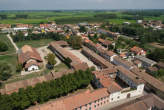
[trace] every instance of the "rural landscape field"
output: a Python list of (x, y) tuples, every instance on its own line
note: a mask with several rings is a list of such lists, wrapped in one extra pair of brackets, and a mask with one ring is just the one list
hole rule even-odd
[[(105, 9), (98, 10), (94, 9), (78, 10), (73, 10), (0, 10), (0, 110), (77, 110), (127, 110), (127, 108), (132, 107), (132, 110), (164, 110), (164, 25), (164, 9), (115, 9), (111, 10)], [(138, 107), (136, 103), (143, 106)], [(153, 102), (150, 105), (149, 100)]]

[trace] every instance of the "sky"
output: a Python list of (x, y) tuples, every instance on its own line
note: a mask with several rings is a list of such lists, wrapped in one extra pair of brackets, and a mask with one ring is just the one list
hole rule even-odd
[(164, 9), (164, 0), (0, 0), (0, 10), (53, 10), (66, 9), (70, 10), (75, 9)]

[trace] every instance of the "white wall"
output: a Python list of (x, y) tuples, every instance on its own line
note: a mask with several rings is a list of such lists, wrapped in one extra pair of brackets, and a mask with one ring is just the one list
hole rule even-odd
[(138, 85), (136, 90), (132, 90), (128, 92), (122, 92), (120, 91), (110, 94), (109, 99), (110, 102), (113, 102), (125, 99), (127, 99), (128, 94), (130, 94), (130, 97), (134, 97), (142, 94), (144, 90), (144, 84), (140, 84), (142, 85)]
[(28, 71), (39, 70), (39, 67), (36, 65), (31, 65), (28, 69)]

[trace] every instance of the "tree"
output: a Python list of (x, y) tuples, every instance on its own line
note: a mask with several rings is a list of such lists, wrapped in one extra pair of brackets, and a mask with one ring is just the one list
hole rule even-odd
[(8, 50), (8, 48), (7, 44), (1, 41), (0, 42), (0, 52), (3, 52)]
[(16, 66), (16, 70), (17, 72), (21, 72), (23, 68), (21, 64), (18, 63)]
[(153, 60), (158, 61), (164, 61), (164, 49), (162, 49), (156, 48), (154, 51), (147, 55), (147, 57)]
[(11, 68), (11, 67), (5, 63), (1, 63), (0, 66), (0, 80), (4, 81), (11, 77), (11, 71), (12, 73)]
[(55, 56), (53, 53), (49, 53), (47, 56), (48, 63), (51, 67), (52, 69), (53, 67), (56, 63)]
[(74, 49), (80, 49), (82, 46), (82, 40), (80, 36), (71, 36), (68, 42), (69, 42), (69, 43), (72, 47)]
[(67, 94), (77, 90), (80, 89), (86, 88), (91, 82), (93, 80), (93, 76), (91, 72), (93, 70), (89, 69), (85, 70), (87, 71), (76, 71), (75, 73), (71, 74), (65, 75), (60, 78), (46, 82), (40, 83), (35, 85), (35, 87), (28, 87), (25, 89), (21, 88), (18, 92), (13, 93), (10, 95), (5, 95), (7, 94), (1, 95), (0, 93), (0, 110), (23, 110), (35, 104), (36, 103), (43, 103), (49, 100), (49, 99), (53, 99), (57, 98), (61, 96), (66, 96)]
[(80, 27), (79, 31), (82, 32), (86, 32), (86, 30), (85, 26), (80, 26)]
[(69, 67), (71, 67), (71, 65), (70, 65), (72, 61), (71, 59), (67, 57), (64, 62), (65, 62), (65, 64)]

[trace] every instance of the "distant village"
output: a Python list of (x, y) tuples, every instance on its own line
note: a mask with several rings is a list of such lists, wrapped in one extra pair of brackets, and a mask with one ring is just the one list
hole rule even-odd
[[(65, 39), (70, 39), (71, 36), (77, 36), (81, 38), (81, 44), (79, 49), (73, 49), (69, 42), (67, 40), (63, 40), (53, 41), (46, 46), (44, 51), (38, 51), (40, 50), (29, 45), (25, 45), (21, 48), (17, 50), (18, 62), (22, 67), (21, 74), (22, 76), (32, 74), (36, 72), (40, 71), (44, 68), (47, 68), (47, 62), (45, 58), (50, 53), (55, 55), (57, 62), (62, 62), (69, 66), (69, 69), (61, 72), (52, 71), (48, 74), (39, 77), (26, 80), (19, 81), (6, 85), (4, 89), (0, 89), (1, 94), (10, 94), (14, 92), (18, 92), (19, 88), (25, 88), (29, 86), (33, 86), (38, 83), (45, 82), (56, 79), (79, 70), (85, 71), (89, 68), (94, 68), (94, 71), (91, 72), (94, 78), (91, 84), (92, 87), (80, 92), (73, 94), (54, 100), (48, 102), (44, 104), (38, 105), (28, 108), (28, 110), (101, 110), (110, 109), (107, 107), (113, 103), (113, 108), (110, 110), (151, 110), (155, 105), (159, 108), (164, 108), (164, 102), (156, 96), (154, 94), (158, 95), (160, 98), (164, 98), (164, 83), (149, 74), (164, 68), (164, 63), (154, 61), (146, 57), (147, 51), (140, 47), (135, 45), (127, 49), (120, 49), (114, 50), (116, 43), (115, 41), (121, 37), (122, 35), (119, 33), (108, 31), (100, 27), (103, 24), (96, 23), (90, 24), (85, 22), (77, 24), (69, 24), (59, 25), (54, 22), (47, 24), (34, 25), (30, 24), (16, 24), (14, 27), (9, 24), (0, 24), (0, 29), (2, 33), (7, 33), (11, 37), (17, 34), (18, 32), (22, 32), (24, 36), (28, 36), (31, 33), (36, 34), (45, 33), (55, 33), (61, 35), (65, 37)], [(146, 21), (138, 20), (137, 23), (142, 25), (146, 28), (151, 27), (154, 29), (159, 30), (164, 28), (164, 24), (159, 21)], [(125, 101), (124, 105), (120, 106), (115, 105), (116, 102), (120, 102)], [(129, 103), (126, 100), (132, 99), (137, 98)], [(81, 28), (85, 28), (87, 31), (80, 31)], [(93, 39), (96, 35), (97, 39), (95, 43)], [(125, 24), (130, 24), (129, 22), (125, 22)], [(102, 35), (107, 37), (101, 37)]]

